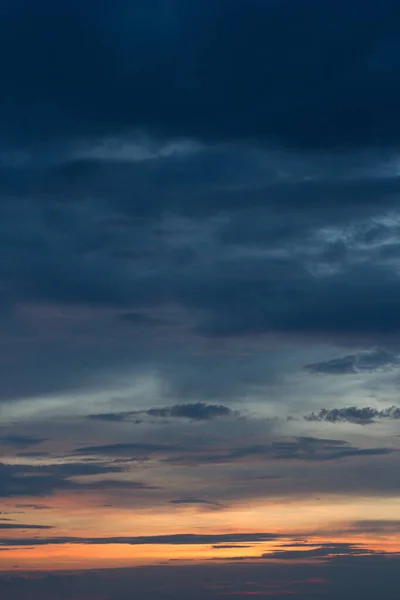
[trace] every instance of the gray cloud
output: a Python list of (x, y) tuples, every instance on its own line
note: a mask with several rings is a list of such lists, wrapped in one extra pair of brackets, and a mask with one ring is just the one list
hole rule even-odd
[(399, 363), (397, 354), (388, 350), (379, 348), (374, 350), (348, 355), (323, 362), (306, 365), (305, 369), (312, 373), (319, 373), (333, 375), (355, 374), (365, 372), (372, 372), (376, 370), (398, 366)]
[(379, 456), (390, 454), (393, 450), (389, 448), (368, 448), (362, 449), (354, 447), (342, 440), (329, 440), (307, 437), (309, 438), (298, 438), (292, 441), (283, 441), (273, 442), (268, 445), (261, 445), (248, 446), (228, 451), (196, 453), (169, 457), (166, 461), (174, 464), (218, 464), (266, 460), (289, 461), (335, 461), (350, 457)]
[(356, 407), (337, 408), (329, 409), (323, 408), (317, 413), (312, 413), (309, 415), (305, 416), (305, 420), (313, 422), (320, 422), (339, 423), (348, 422), (363, 425), (368, 425), (373, 424), (379, 420), (400, 420), (400, 408), (395, 406), (384, 409), (376, 409), (368, 407), (364, 407), (360, 408)]
[(109, 479), (90, 481), (79, 481), (72, 478), (124, 472), (124, 467), (112, 465), (106, 465), (91, 463), (65, 463), (40, 466), (36, 465), (0, 464), (0, 497), (6, 498), (21, 497), (45, 497), (63, 490), (78, 491), (82, 492), (90, 490), (106, 491), (119, 490), (139, 490), (153, 489), (153, 486), (149, 486), (142, 482), (113, 479)]
[(46, 458), (50, 456), (51, 455), (47, 452), (19, 452), (15, 455), (19, 458), (30, 459), (37, 459)]
[(75, 450), (75, 454), (81, 455), (120, 456), (130, 455), (142, 457), (148, 455), (175, 452), (180, 449), (180, 446), (152, 443), (139, 443), (124, 443), (82, 447)]
[(225, 417), (239, 414), (238, 413), (225, 406), (219, 405), (209, 405), (200, 402), (195, 404), (188, 404), (176, 405), (171, 407), (150, 409), (146, 411), (146, 414), (152, 417), (168, 417), (185, 418), (193, 420), (205, 421), (221, 417)]
[(187, 419), (195, 421), (207, 421), (222, 417), (238, 416), (239, 412), (222, 405), (215, 405), (199, 402), (188, 404), (178, 404), (173, 406), (158, 408), (153, 408), (141, 411), (133, 411), (117, 413), (103, 413), (88, 415), (89, 419), (114, 422), (132, 422), (139, 425), (142, 422), (140, 418), (145, 416), (155, 418), (168, 418)]
[(385, 456), (393, 452), (392, 448), (357, 448), (345, 441), (341, 440), (322, 439), (310, 437), (302, 437), (294, 439), (274, 441), (268, 444), (262, 443), (247, 446), (210, 448), (211, 446), (180, 444), (123, 443), (98, 446), (90, 446), (78, 448), (74, 451), (76, 455), (89, 456), (129, 456), (137, 459), (156, 457), (162, 462), (179, 465), (205, 464), (222, 464), (269, 460), (286, 461), (334, 461), (349, 457)]
[(23, 448), (38, 445), (48, 440), (46, 438), (37, 438), (29, 436), (23, 435), (6, 435), (4, 436), (0, 436), (0, 444), (8, 446), (14, 446), (12, 447)]

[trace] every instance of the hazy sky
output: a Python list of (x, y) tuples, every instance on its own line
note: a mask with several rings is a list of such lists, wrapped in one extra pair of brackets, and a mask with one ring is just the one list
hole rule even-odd
[(400, 3), (392, 0), (0, 0), (0, 570), (1, 599), (86, 600), (128, 600), (134, 588), (143, 598), (209, 598), (241, 596), (343, 599), (398, 599), (400, 563), (400, 152)]

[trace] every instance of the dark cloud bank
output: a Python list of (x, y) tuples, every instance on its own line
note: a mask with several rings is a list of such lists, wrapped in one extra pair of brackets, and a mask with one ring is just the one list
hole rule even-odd
[[(139, 3), (120, 0), (111, 8), (104, 2), (25, 0), (1, 5), (1, 71), (4, 93), (0, 107), (4, 139), (13, 141), (15, 150), (3, 149), (2, 186), (2, 243), (7, 259), (0, 270), (5, 286), (4, 303), (41, 302), (126, 307), (124, 325), (157, 329), (161, 322), (142, 313), (145, 307), (177, 303), (193, 313), (199, 333), (212, 337), (272, 332), (379, 340), (399, 331), (398, 305), (399, 281), (392, 264), (400, 252), (393, 236), (397, 222), (368, 220), (397, 206), (398, 179), (379, 166), (391, 157), (400, 135), (397, 125), (397, 27), (400, 17), (395, 0), (379, 2), (301, 2), (250, 1), (193, 2), (152, 0), (146, 8)], [(207, 145), (188, 154), (162, 154), (152, 159), (116, 158), (106, 139), (122, 139), (137, 130), (167, 140), (195, 139)], [(176, 222), (160, 230), (160, 220), (168, 213), (188, 217), (226, 215), (226, 219), (212, 236), (210, 252), (198, 245), (189, 222), (186, 239)], [(316, 236), (315, 227), (329, 227), (352, 223), (353, 231), (335, 237), (324, 229)], [(101, 147), (104, 157), (98, 159), (93, 149)], [(255, 245), (265, 253), (248, 253)]]
[(392, 145), (398, 143), (397, 108), (400, 98), (395, 84), (398, 65), (397, 25), (400, 17), (397, 3), (392, 0), (380, 2), (320, 2), (309, 0), (300, 3), (251, 0), (245, 4), (240, 0), (194, 2), (190, 7), (183, 0), (151, 0), (145, 4), (118, 0), (112, 7), (106, 2), (63, 0), (55, 5), (51, 0), (26, 1), (2, 4), (1, 56), (1, 73), (5, 91), (1, 106), (3, 129), (13, 137), (58, 138), (145, 128), (159, 135), (197, 137), (212, 141), (244, 139), (278, 143), (297, 148), (327, 148), (344, 149), (381, 144)]

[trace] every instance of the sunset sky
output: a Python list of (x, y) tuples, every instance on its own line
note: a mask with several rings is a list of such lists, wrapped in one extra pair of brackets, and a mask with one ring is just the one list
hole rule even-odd
[(398, 600), (400, 587), (400, 123), (400, 2), (391, 0), (0, 0), (0, 453), (0, 600), (129, 600), (133, 597), (209, 599), (251, 595), (268, 598)]

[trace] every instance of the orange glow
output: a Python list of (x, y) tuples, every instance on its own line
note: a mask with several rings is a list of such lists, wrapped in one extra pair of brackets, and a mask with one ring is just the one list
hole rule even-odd
[[(25, 569), (78, 569), (128, 566), (154, 564), (167, 561), (204, 561), (237, 557), (257, 559), (266, 553), (287, 549), (290, 541), (307, 541), (316, 546), (329, 543), (347, 543), (356, 544), (371, 551), (395, 553), (400, 551), (400, 541), (397, 534), (384, 531), (370, 535), (352, 527), (351, 522), (373, 519), (378, 507), (386, 519), (396, 519), (399, 513), (400, 501), (396, 499), (345, 499), (328, 497), (319, 499), (299, 500), (296, 504), (273, 501), (213, 510), (197, 506), (159, 507), (148, 509), (130, 509), (123, 507), (100, 506), (104, 499), (86, 495), (78, 506), (76, 497), (64, 495), (46, 499), (43, 503), (47, 508), (40, 510), (25, 508), (23, 516), (18, 514), (18, 503), (5, 505), (4, 509), (22, 522), (53, 526), (51, 530), (29, 530), (22, 532), (7, 531), (6, 539), (27, 539), (27, 548), (15, 547), (4, 548), (0, 554), (0, 568), (6, 570), (18, 567)], [(211, 544), (173, 545), (143, 545), (87, 543), (29, 546), (29, 539), (59, 537), (92, 538), (151, 536), (191, 533), (199, 535), (244, 533), (268, 532), (286, 536), (283, 540), (229, 544), (227, 548), (213, 548)], [(36, 503), (31, 499), (24, 499), (24, 504)]]

